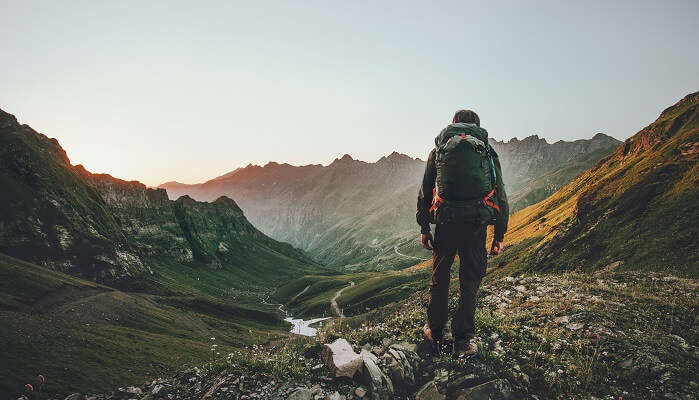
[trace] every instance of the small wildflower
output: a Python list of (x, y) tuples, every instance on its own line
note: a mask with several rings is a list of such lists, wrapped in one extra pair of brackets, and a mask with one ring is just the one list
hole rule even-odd
[(25, 385), (25, 389), (29, 392), (32, 392), (34, 389), (32, 385), (28, 383), (28, 384)]
[(41, 384), (45, 383), (45, 377), (41, 374), (39, 374), (38, 377), (39, 382), (43, 383)]
[(596, 336), (596, 340), (599, 341), (600, 339), (601, 338), (599, 333), (597, 333)]

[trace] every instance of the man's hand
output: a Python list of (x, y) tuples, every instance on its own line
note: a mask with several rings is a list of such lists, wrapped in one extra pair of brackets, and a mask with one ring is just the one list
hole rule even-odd
[(431, 233), (425, 233), (421, 234), (421, 241), (422, 247), (428, 250), (433, 250), (433, 245), (434, 243), (433, 238)]
[(491, 256), (492, 255), (498, 255), (502, 253), (504, 247), (504, 243), (500, 241), (493, 239), (490, 251)]

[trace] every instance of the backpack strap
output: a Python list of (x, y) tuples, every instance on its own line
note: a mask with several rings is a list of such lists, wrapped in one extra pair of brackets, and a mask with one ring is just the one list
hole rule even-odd
[(491, 201), (490, 200), (490, 199), (493, 195), (495, 191), (495, 187), (483, 198), (483, 202), (487, 205), (493, 208), (499, 212), (500, 212), (500, 209), (498, 205)]
[(433, 196), (432, 205), (429, 209), (429, 212), (432, 213), (442, 204), (443, 204), (444, 200), (439, 196), (436, 185), (433, 189)]
[(492, 186), (495, 188), (497, 180), (497, 173), (494, 165), (493, 156), (491, 151), (492, 149), (489, 143), (486, 145), (486, 149), (489, 160), (490, 161)]

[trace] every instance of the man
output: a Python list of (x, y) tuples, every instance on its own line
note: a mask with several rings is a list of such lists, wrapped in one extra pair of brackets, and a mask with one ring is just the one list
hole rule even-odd
[[(448, 315), (448, 295), (451, 267), (457, 252), (460, 260), (459, 279), (459, 302), (452, 319), (452, 331), (454, 338), (452, 355), (457, 357), (475, 353), (476, 347), (471, 341), (475, 334), (474, 318), (476, 295), (482, 279), (486, 272), (487, 256), (485, 246), (487, 224), (495, 225), (490, 254), (497, 255), (502, 252), (504, 236), (507, 229), (509, 210), (498, 157), (488, 143), (487, 132), (481, 127), (478, 114), (469, 110), (460, 110), (453, 116), (453, 123), (446, 127), (435, 140), (435, 149), (430, 152), (418, 197), (416, 219), (421, 228), (421, 242), (423, 247), (433, 251), (433, 269), (429, 288), (428, 321), (423, 330), (426, 338), (435, 352), (439, 352)], [(436, 223), (435, 236), (431, 235), (430, 223)]]

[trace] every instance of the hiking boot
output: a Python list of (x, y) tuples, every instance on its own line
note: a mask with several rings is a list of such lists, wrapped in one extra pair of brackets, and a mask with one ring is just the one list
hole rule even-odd
[(476, 354), (478, 350), (476, 345), (469, 339), (456, 339), (453, 344), (453, 348), (452, 355), (453, 358), (462, 358), (471, 356)]
[(429, 345), (431, 353), (437, 356), (440, 354), (441, 342), (441, 338), (435, 337), (436, 336), (428, 324), (425, 324), (423, 328), (423, 332), (425, 340)]

